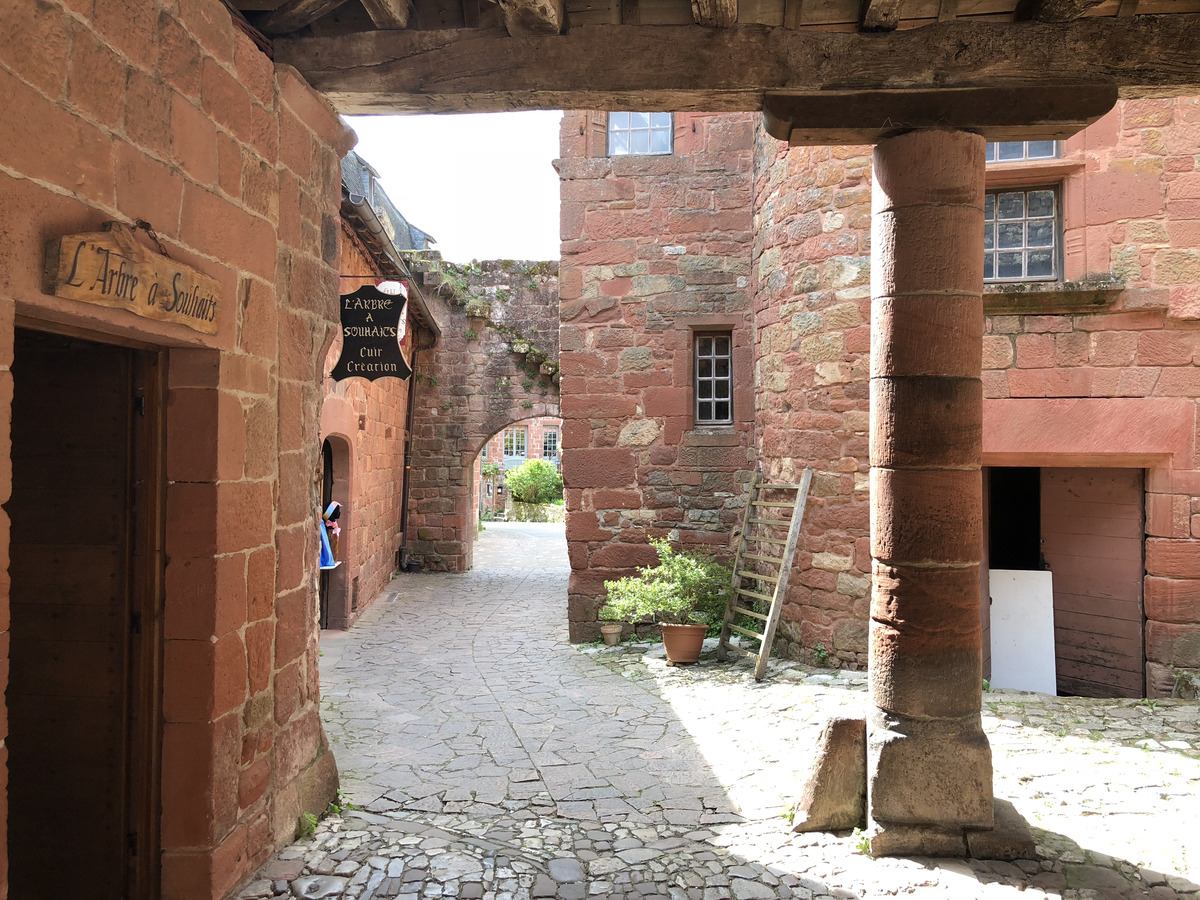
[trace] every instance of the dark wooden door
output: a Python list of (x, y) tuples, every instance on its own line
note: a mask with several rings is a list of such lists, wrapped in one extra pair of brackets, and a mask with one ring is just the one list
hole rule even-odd
[(1143, 474), (1141, 469), (1042, 469), (1041, 488), (1041, 532), (1044, 558), (1053, 575), (1057, 683), (1059, 693), (1099, 697), (1144, 697), (1143, 596)]
[(11, 671), (7, 697), (10, 715), (9, 800), (10, 897), (25, 900), (85, 895), (100, 900), (149, 896), (144, 855), (154, 842), (140, 833), (152, 817), (155, 702), (144, 686), (154, 681), (155, 655), (144, 643), (157, 633), (147, 602), (145, 530), (151, 516), (145, 495), (154, 473), (140, 472), (155, 455), (145, 439), (147, 353), (20, 329), (16, 332), (12, 426), (13, 492), (6, 507), (11, 519)]

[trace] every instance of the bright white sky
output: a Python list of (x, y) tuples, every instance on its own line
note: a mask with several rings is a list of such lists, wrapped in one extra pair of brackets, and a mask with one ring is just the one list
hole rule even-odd
[(485, 114), (386, 116), (358, 116), (346, 118), (360, 139), (355, 151), (379, 173), (384, 190), (409, 222), (438, 239), (434, 247), (449, 261), (462, 263), (477, 259), (557, 260), (559, 256), (559, 179), (551, 164), (559, 153), (559, 110)]

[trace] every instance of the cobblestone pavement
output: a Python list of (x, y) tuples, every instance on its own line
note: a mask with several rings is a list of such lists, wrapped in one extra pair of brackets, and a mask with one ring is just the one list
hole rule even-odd
[(1200, 706), (1191, 701), (1093, 701), (1008, 691), (984, 694), (984, 722), (993, 746), (997, 796), (1010, 800), (1035, 829), (1039, 858), (1011, 862), (867, 858), (856, 834), (791, 835), (782, 814), (797, 787), (824, 717), (860, 711), (865, 701), (865, 676), (774, 661), (763, 684), (751, 681), (746, 663), (717, 663), (709, 652), (697, 667), (667, 668), (659, 645), (573, 648), (566, 640), (565, 603), (567, 572), (562, 525), (490, 524), (479, 541), (474, 572), (401, 576), (352, 630), (322, 635), (323, 714), (351, 807), (321, 820), (313, 834), (279, 853), (240, 894), (240, 898), (455, 898), (580, 900), (605, 897), (710, 900), (758, 898), (868, 898), (902, 895), (960, 900), (978, 897), (1200, 898)]

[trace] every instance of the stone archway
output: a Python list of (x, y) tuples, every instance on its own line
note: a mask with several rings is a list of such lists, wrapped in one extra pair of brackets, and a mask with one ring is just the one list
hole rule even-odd
[(558, 262), (490, 261), (460, 266), (429, 258), (415, 258), (411, 265), (421, 274), (430, 308), (442, 326), (443, 341), (427, 360), (423, 353), (417, 366), (410, 481), (408, 554), (428, 569), (461, 572), (470, 568), (473, 537), (471, 463), (489, 437), (515, 421), (559, 414), (558, 355)]

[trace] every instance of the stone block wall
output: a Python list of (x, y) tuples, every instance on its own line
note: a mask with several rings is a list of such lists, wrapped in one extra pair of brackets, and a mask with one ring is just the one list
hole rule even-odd
[[(673, 155), (606, 157), (606, 114), (568, 111), (561, 125), (561, 196), (560, 333), (562, 372), (563, 463), (571, 576), (568, 598), (571, 640), (598, 640), (597, 610), (604, 600), (603, 582), (657, 561), (649, 539), (666, 536), (678, 545), (728, 552), (732, 527), (739, 523), (753, 461), (752, 320), (750, 271), (752, 115), (675, 114)], [(700, 330), (727, 330), (733, 337), (734, 425), (700, 428), (693, 425), (693, 335)]]
[(1115, 110), (1066, 144), (1062, 158), (1078, 166), (1063, 180), (1066, 278), (1094, 284), (1094, 275), (1112, 273), (1122, 287), (1102, 295), (1096, 312), (1070, 308), (1069, 298), (1048, 296), (1041, 311), (1021, 297), (998, 292), (985, 297), (984, 378), (985, 406), (985, 462), (1038, 465), (1054, 459), (1072, 460), (1071, 464), (1137, 466), (1146, 470), (1144, 611), (1147, 692), (1151, 696), (1169, 696), (1177, 673), (1200, 668), (1200, 518), (1200, 463), (1196, 442), (1196, 403), (1200, 398), (1200, 263), (1200, 97), (1120, 101)]
[(773, 480), (797, 481), (806, 465), (814, 469), (810, 498), (779, 630), (778, 649), (792, 658), (809, 658), (851, 668), (865, 668), (871, 571), (869, 546), (868, 357), (870, 346), (870, 239), (871, 147), (788, 148), (759, 129), (756, 134), (755, 197), (755, 241), (752, 260), (756, 327), (754, 376), (758, 440), (764, 475)]
[[(1200, 593), (1196, 589), (1196, 511), (1195, 402), (1200, 395), (1197, 373), (1197, 221), (1196, 156), (1200, 103), (1194, 98), (1121, 102), (1111, 114), (1065, 144), (1060, 159), (1038, 164), (989, 167), (988, 186), (1062, 184), (1064, 284), (1044, 289), (1033, 286), (987, 288), (984, 344), (985, 465), (1137, 467), (1147, 471), (1145, 525), (1147, 690), (1153, 697), (1171, 693), (1174, 674), (1200, 665)], [(813, 495), (781, 629), (791, 656), (822, 643), (843, 666), (864, 664), (869, 583), (866, 425), (868, 420), (870, 148), (787, 148), (759, 131), (756, 148), (756, 241), (754, 255), (757, 426), (760, 452), (769, 473), (787, 477), (808, 462), (816, 471)]]
[(407, 547), (409, 557), (421, 562), (425, 569), (463, 572), (471, 567), (477, 516), (473, 493), (478, 482), (477, 457), (484, 444), (502, 428), (524, 419), (559, 415), (558, 284), (554, 263), (501, 260), (459, 266), (433, 258), (413, 257), (412, 267), (421, 274), (426, 300), (443, 333), (436, 351), (417, 353), (410, 502)]
[[(338, 264), (339, 159), (353, 140), (331, 108), (288, 67), (277, 68), (233, 23), (219, 0), (126, 3), (121, 0), (47, 0), (5, 4), (0, 14), (0, 85), (6, 99), (6, 127), (0, 130), (0, 256), (6, 261), (0, 281), (0, 394), (10, 399), (14, 314), (48, 329), (163, 349), (168, 371), (165, 515), (165, 581), (162, 598), (161, 897), (221, 898), (293, 833), (302, 812), (323, 810), (337, 782), (318, 716), (315, 511), (321, 362), (335, 316)], [(60, 234), (92, 231), (112, 219), (149, 221), (171, 256), (217, 279), (222, 295), (219, 332), (211, 337), (128, 313), (49, 297), (42, 290), (43, 241)], [(0, 498), (9, 494), (10, 468), (0, 479)]]
[[(335, 476), (333, 498), (342, 503), (341, 532), (337, 557), (344, 565), (330, 575), (328, 628), (348, 628), (376, 598), (396, 570), (396, 558), (400, 543), (401, 501), (403, 496), (405, 431), (410, 382), (393, 378), (367, 379), (351, 378), (335, 383), (328, 375), (339, 358), (342, 338), (339, 332), (325, 358), (321, 437), (332, 444)], [(350, 227), (343, 223), (340, 293), (350, 293), (381, 277)], [(411, 314), (406, 345), (413, 346)], [(410, 293), (419, 289), (409, 284)]]

